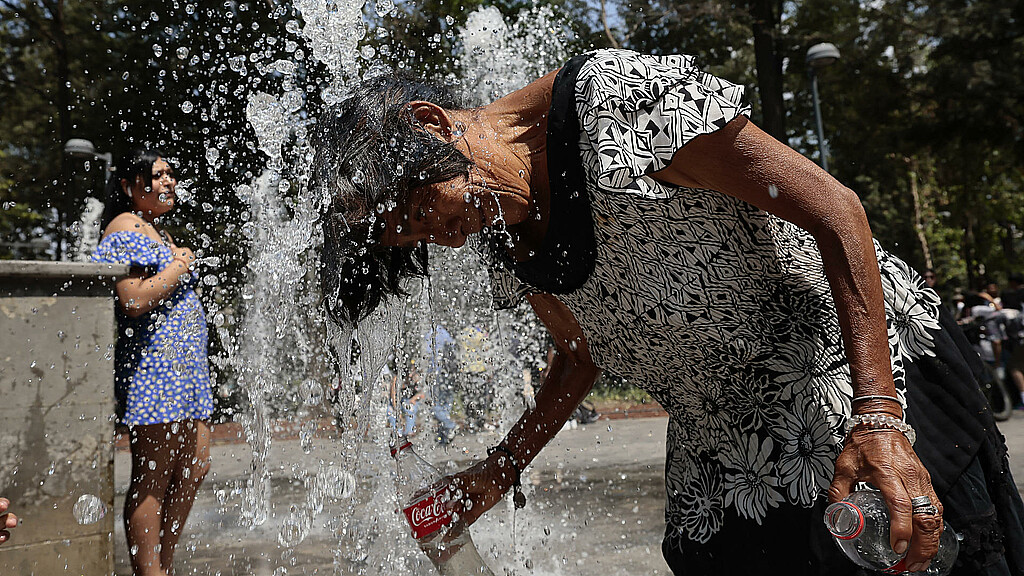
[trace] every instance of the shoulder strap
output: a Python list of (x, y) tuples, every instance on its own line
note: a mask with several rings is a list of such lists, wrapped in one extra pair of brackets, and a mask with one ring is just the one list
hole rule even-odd
[(547, 126), (547, 160), (550, 190), (550, 212), (546, 234), (540, 249), (534, 257), (524, 262), (515, 262), (505, 251), (500, 251), (500, 260), (516, 277), (536, 290), (553, 294), (570, 293), (583, 285), (595, 269), (596, 247), (590, 204), (579, 147), (581, 130), (576, 103), (576, 85), (581, 66), (593, 56), (586, 54), (571, 58), (557, 74), (554, 82)]

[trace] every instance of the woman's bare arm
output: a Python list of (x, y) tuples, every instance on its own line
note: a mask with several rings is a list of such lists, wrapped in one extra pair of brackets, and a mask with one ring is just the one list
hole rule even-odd
[[(854, 394), (896, 396), (890, 358), (881, 278), (867, 218), (857, 195), (803, 156), (763, 132), (742, 116), (716, 132), (699, 136), (676, 153), (670, 166), (652, 176), (675, 185), (718, 190), (780, 217), (808, 231), (818, 244), (837, 310), (845, 351), (849, 361)], [(890, 434), (854, 433), (836, 464), (836, 473), (829, 494), (833, 501), (847, 496), (856, 481), (870, 481), (882, 490), (892, 511), (892, 544), (898, 551), (909, 543), (908, 565), (926, 561), (936, 553), (941, 524), (921, 515), (912, 517), (911, 496), (927, 495), (937, 502), (928, 474), (901, 433), (895, 431)], [(882, 412), (901, 418), (903, 409), (893, 401), (877, 400), (858, 402), (854, 408), (857, 413)]]
[[(591, 358), (581, 329), (570, 311), (554, 296), (542, 294), (528, 297), (529, 302), (554, 339), (556, 351), (542, 384), (535, 396), (536, 409), (526, 411), (505, 437), (503, 445), (510, 450), (519, 466), (525, 468), (562, 427), (574, 410), (589, 392), (599, 373)], [(513, 485), (514, 469), (501, 452), (496, 452), (490, 457), (456, 476), (456, 483), (464, 492), (471, 504), (463, 513), (464, 519), (470, 524), (499, 501)]]
[[(173, 247), (174, 260), (160, 272), (148, 277), (137, 271), (115, 282), (115, 290), (121, 310), (129, 317), (138, 317), (155, 309), (174, 293), (190, 273), (190, 267), (196, 259), (190, 249)], [(114, 219), (106, 229), (105, 236), (119, 231), (137, 231), (137, 217), (123, 215)]]

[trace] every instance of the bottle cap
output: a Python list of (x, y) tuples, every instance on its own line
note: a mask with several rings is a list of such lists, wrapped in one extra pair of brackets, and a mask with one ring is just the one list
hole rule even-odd
[(829, 505), (825, 512), (825, 524), (830, 533), (839, 540), (848, 540), (858, 537), (863, 530), (865, 523), (864, 514), (858, 506), (850, 502), (844, 501)]
[(406, 440), (397, 446), (393, 445), (390, 451), (391, 456), (396, 456), (396, 454), (412, 446), (411, 442)]

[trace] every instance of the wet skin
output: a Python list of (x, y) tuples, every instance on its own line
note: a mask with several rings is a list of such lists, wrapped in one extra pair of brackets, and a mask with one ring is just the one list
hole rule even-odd
[[(837, 310), (855, 396), (876, 395), (895, 396), (880, 275), (868, 221), (857, 195), (799, 154), (764, 133), (742, 116), (716, 132), (699, 136), (676, 153), (670, 166), (651, 176), (673, 185), (711, 189), (735, 197), (806, 229), (818, 243)], [(547, 168), (543, 161), (546, 120), (554, 74), (550, 75), (484, 108), (471, 111), (450, 111), (422, 101), (409, 104), (423, 129), (453, 144), (475, 163), (469, 179), (457, 179), (413, 194), (388, 216), (385, 244), (412, 245), (421, 242), (460, 247), (471, 234), (503, 217), (513, 238), (513, 256), (523, 260), (543, 239), (547, 223)], [(846, 498), (857, 482), (870, 482), (881, 490), (891, 511), (891, 544), (897, 552), (907, 551), (907, 565), (913, 572), (925, 569), (937, 550), (942, 527), (941, 504), (930, 483), (930, 477), (903, 434), (895, 430), (854, 430), (838, 459), (828, 495), (831, 502)], [(588, 354), (585, 337), (574, 315), (553, 295), (537, 295), (527, 298), (555, 341), (557, 355), (536, 398), (537, 409), (526, 413), (504, 440), (521, 470), (554, 435), (592, 386), (599, 372)], [(453, 479), (465, 501), (464, 518), (470, 523), (498, 501), (512, 485), (514, 467), (497, 453)], [(855, 414), (880, 413), (902, 418), (902, 406), (886, 399), (856, 403)], [(939, 516), (912, 515), (911, 497), (928, 495), (940, 510)]]

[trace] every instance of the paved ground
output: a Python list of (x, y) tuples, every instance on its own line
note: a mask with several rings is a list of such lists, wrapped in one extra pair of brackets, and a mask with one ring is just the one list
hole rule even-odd
[[(535, 461), (528, 478), (533, 488), (528, 507), (514, 516), (497, 508), (474, 527), (474, 537), (482, 553), (501, 551), (491, 562), (497, 573), (559, 575), (599, 573), (603, 576), (669, 574), (659, 552), (663, 524), (663, 472), (665, 418), (644, 418), (602, 422), (562, 431)], [(213, 447), (214, 464), (188, 524), (177, 561), (177, 574), (257, 575), (278, 576), (301, 574), (356, 574), (355, 569), (343, 563), (335, 570), (332, 548), (336, 540), (330, 527), (315, 527), (302, 543), (289, 552), (277, 542), (281, 518), (287, 515), (291, 505), (305, 499), (305, 489), (295, 479), (296, 471), (310, 467), (330, 449), (330, 440), (321, 441), (311, 456), (301, 451), (298, 440), (277, 440), (271, 453), (273, 488), (266, 524), (252, 529), (238, 527), (238, 500), (231, 495), (249, 473), (249, 450), (246, 444), (220, 444)], [(1000, 425), (1010, 447), (1011, 463), (1018, 486), (1024, 493), (1024, 413), (1017, 413), (1012, 420)], [(498, 442), (496, 436), (481, 435), (462, 439), (469, 442), (445, 453), (437, 452), (425, 455), (436, 462), (451, 459), (460, 464), (481, 456), (486, 447)], [(117, 499), (114, 505), (120, 510), (128, 482), (128, 453), (119, 450), (116, 463)], [(119, 511), (116, 538), (116, 576), (130, 575)], [(513, 540), (511, 522), (518, 524)]]

